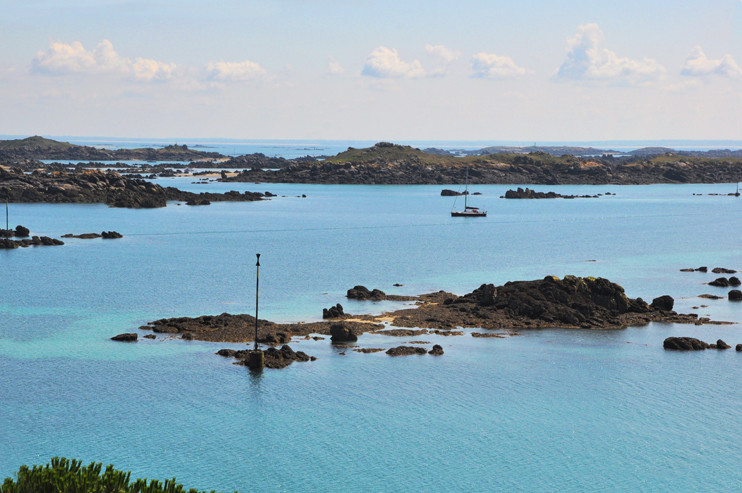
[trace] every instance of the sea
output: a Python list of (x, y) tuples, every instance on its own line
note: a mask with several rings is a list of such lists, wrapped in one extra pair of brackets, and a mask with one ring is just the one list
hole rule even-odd
[[(135, 210), (85, 204), (9, 204), (9, 225), (27, 225), (34, 235), (52, 236), (116, 230), (125, 236), (117, 240), (64, 239), (66, 245), (0, 251), (0, 478), (11, 477), (21, 465), (46, 464), (54, 455), (114, 465), (138, 478), (175, 479), (187, 487), (221, 491), (495, 492), (612, 491), (671, 492), (738, 491), (742, 486), (742, 354), (733, 350), (742, 340), (742, 304), (727, 301), (728, 288), (711, 287), (713, 266), (742, 270), (742, 199), (724, 194), (734, 192), (737, 184), (613, 186), (530, 186), (536, 190), (578, 195), (615, 194), (575, 200), (504, 200), (506, 185), (476, 185), (470, 200), (488, 211), (487, 218), (451, 218), (457, 198), (440, 196), (441, 186), (391, 186), (218, 183), (194, 185), (189, 177), (156, 179), (159, 184), (198, 192), (269, 191), (278, 195), (270, 200), (191, 207), (171, 201), (166, 208)], [(260, 256), (260, 318), (281, 322), (320, 321), (322, 310), (340, 302), (347, 313), (383, 313), (406, 304), (347, 300), (346, 290), (359, 284), (391, 294), (412, 295), (442, 290), (464, 295), (483, 284), (569, 275), (604, 277), (623, 286), (630, 297), (673, 296), (676, 310), (735, 324), (698, 326), (658, 323), (619, 330), (525, 330), (507, 339), (486, 339), (430, 335), (402, 339), (364, 333), (358, 347), (392, 348), (415, 340), (443, 346), (445, 355), (393, 357), (332, 347), (328, 339), (294, 341), (290, 345), (319, 359), (257, 374), (213, 353), (223, 348), (245, 349), (246, 345), (161, 338), (128, 344), (110, 341), (115, 334), (141, 331), (137, 328), (157, 318), (255, 312), (257, 252)], [(711, 343), (720, 338), (734, 347), (725, 351), (676, 352), (663, 350), (662, 341), (669, 336), (691, 336)], [(709, 273), (679, 271), (708, 265)], [(702, 293), (723, 296), (718, 301), (698, 297)]]

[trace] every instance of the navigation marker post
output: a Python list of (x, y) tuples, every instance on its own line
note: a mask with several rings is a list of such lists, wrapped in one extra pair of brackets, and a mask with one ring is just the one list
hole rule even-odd
[(264, 354), (258, 347), (258, 331), (259, 297), (259, 271), (260, 265), (259, 261), (260, 255), (258, 252), (256, 266), (257, 270), (256, 283), (256, 304), (255, 327), (255, 337), (254, 348), (249, 357), (249, 366), (251, 370), (261, 371), (264, 366)]

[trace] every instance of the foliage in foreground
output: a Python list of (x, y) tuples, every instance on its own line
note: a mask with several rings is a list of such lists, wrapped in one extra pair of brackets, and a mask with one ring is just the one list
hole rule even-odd
[(16, 481), (8, 477), (0, 487), (0, 493), (202, 493), (195, 489), (185, 490), (182, 484), (177, 484), (175, 478), (161, 482), (154, 480), (138, 479), (134, 482), (130, 482), (131, 473), (116, 470), (110, 464), (102, 474), (102, 464), (94, 462), (84, 468), (81, 461), (55, 457), (51, 459), (51, 463), (44, 466), (35, 466), (31, 469), (24, 465), (18, 471)]

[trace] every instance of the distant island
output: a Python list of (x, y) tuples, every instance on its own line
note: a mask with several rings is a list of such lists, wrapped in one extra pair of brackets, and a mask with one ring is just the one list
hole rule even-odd
[(0, 141), (0, 161), (6, 160), (23, 159), (102, 161), (136, 160), (149, 161), (185, 161), (222, 159), (226, 157), (216, 152), (206, 152), (189, 149), (187, 145), (169, 145), (159, 148), (120, 149), (112, 150), (88, 146), (81, 146), (36, 136), (23, 139)]
[[(529, 148), (489, 147), (462, 156), (438, 149), (421, 149), (385, 142), (363, 149), (351, 148), (334, 156), (293, 158), (267, 157), (262, 152), (227, 158), (220, 154), (193, 150), (184, 145), (170, 145), (162, 148), (124, 149), (113, 151), (64, 143), (38, 137), (0, 142), (0, 165), (6, 169), (17, 168), (29, 173), (37, 170), (47, 172), (80, 173), (92, 168), (120, 168), (134, 178), (173, 177), (177, 170), (185, 171), (192, 168), (243, 170), (235, 175), (222, 175), (221, 182), (328, 184), (421, 184), (446, 185), (461, 183), (468, 167), (470, 184), (551, 185), (626, 185), (672, 183), (733, 183), (742, 181), (742, 151), (721, 150), (688, 152), (656, 147), (639, 149), (623, 155), (611, 154), (617, 151), (575, 147), (547, 147), (526, 153)], [(79, 160), (73, 165), (58, 162), (43, 163), (39, 159)], [(120, 160), (142, 160), (141, 164), (124, 164)], [(151, 164), (145, 161), (170, 161), (180, 162)]]

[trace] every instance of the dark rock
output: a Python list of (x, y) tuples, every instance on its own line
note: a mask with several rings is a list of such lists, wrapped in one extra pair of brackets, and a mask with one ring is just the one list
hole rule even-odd
[(386, 351), (386, 354), (393, 356), (419, 355), (423, 355), (427, 353), (426, 349), (421, 347), (400, 346), (395, 348), (392, 348)]
[(721, 274), (733, 274), (737, 272), (738, 271), (730, 269), (717, 267), (712, 269), (712, 273)]
[(115, 231), (108, 231), (110, 232), (103, 231), (100, 236), (104, 239), (114, 239), (123, 238), (123, 235)]
[(114, 336), (110, 339), (114, 341), (127, 342), (136, 342), (138, 339), (138, 335), (135, 333), (125, 333)]
[(465, 192), (458, 192), (453, 190), (447, 189), (443, 189), (440, 195), (443, 196), (458, 196), (465, 195)]
[(157, 337), (153, 334), (146, 334), (148, 335), (144, 335), (143, 338), (150, 339), (156, 339)]
[(202, 198), (190, 198), (186, 203), (186, 205), (191, 206), (195, 206), (210, 205), (211, 203), (208, 199)]
[(735, 286), (740, 286), (742, 283), (737, 277), (732, 276), (732, 277), (729, 278), (729, 282), (730, 286), (737, 287)]
[(358, 349), (354, 349), (353, 351), (366, 354), (384, 351), (384, 349), (382, 348), (360, 348)]
[(692, 268), (687, 268), (683, 269), (680, 269), (681, 272), (694, 272), (694, 269)]
[(393, 284), (394, 287), (403, 287), (403, 285), (398, 283)]
[(78, 235), (70, 234), (62, 235), (62, 238), (69, 238), (88, 239), (92, 239), (99, 238), (103, 237), (99, 234), (95, 233), (85, 233), (87, 234), (82, 234)]
[(495, 304), (495, 300), (497, 296), (497, 288), (492, 284), (481, 285), (478, 289), (479, 293), (479, 304), (482, 306), (492, 306)]
[(30, 232), (30, 230), (29, 229), (24, 227), (25, 226), (17, 225), (15, 231), (15, 236), (18, 237), (25, 237), (29, 236)]
[(640, 297), (629, 301), (630, 303), (629, 312), (640, 313), (646, 313), (651, 311), (653, 309)]
[(742, 352), (742, 344), (737, 344), (735, 348), (737, 352)]
[(665, 295), (657, 298), (653, 299), (651, 306), (652, 308), (665, 311), (672, 311), (674, 306), (674, 300), (670, 295)]
[(716, 348), (722, 350), (729, 349), (732, 347), (723, 341), (724, 340), (718, 339), (716, 343)]
[(703, 266), (696, 269), (695, 269), (696, 271), (706, 273), (708, 270), (706, 266)]
[(664, 341), (663, 346), (665, 349), (680, 350), (703, 350), (709, 348), (709, 344), (694, 338), (686, 337), (669, 337)]
[(338, 303), (337, 305), (328, 309), (323, 309), (323, 319), (334, 318), (345, 316), (342, 305)]
[(235, 350), (231, 349), (220, 349), (216, 354), (221, 356), (228, 357), (234, 357), (236, 352)]
[(335, 324), (330, 327), (331, 341), (334, 343), (351, 342), (355, 342), (358, 340), (358, 336), (345, 324), (341, 323), (339, 324)]
[(730, 283), (728, 279), (723, 277), (719, 278), (717, 278), (717, 279), (708, 283), (709, 285), (717, 287), (729, 287)]
[(434, 345), (432, 349), (428, 352), (428, 354), (436, 356), (443, 355), (444, 353), (442, 346), (438, 345)]
[(728, 299), (731, 301), (742, 301), (742, 291), (738, 290), (734, 289), (736, 290), (731, 290), (728, 294)]
[(377, 301), (382, 300), (387, 296), (383, 291), (376, 289), (372, 291), (369, 290), (364, 286), (359, 285), (347, 291), (347, 298), (351, 299), (362, 300), (372, 300)]

